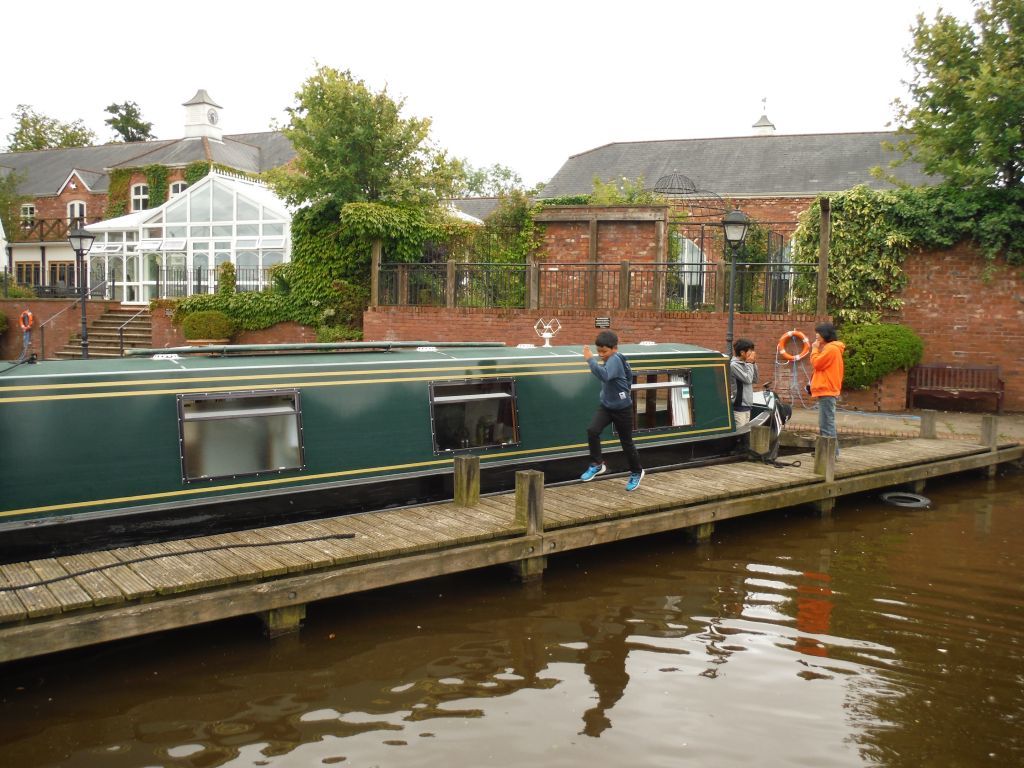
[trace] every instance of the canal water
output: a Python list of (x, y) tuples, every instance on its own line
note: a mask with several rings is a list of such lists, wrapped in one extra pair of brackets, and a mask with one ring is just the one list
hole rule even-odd
[(898, 508), (870, 496), (842, 499), (830, 520), (801, 509), (719, 524), (710, 542), (689, 545), (676, 533), (554, 557), (540, 585), (519, 586), (499, 568), (312, 605), (302, 634), (271, 642), (261, 639), (256, 620), (244, 619), (0, 667), (0, 765), (122, 768), (242, 766), (535, 766), (575, 768), (602, 766), (1024, 766), (1024, 474), (988, 480), (969, 475), (929, 485), (930, 510)]

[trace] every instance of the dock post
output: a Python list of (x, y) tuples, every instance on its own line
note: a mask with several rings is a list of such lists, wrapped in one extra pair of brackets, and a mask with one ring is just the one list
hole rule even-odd
[(454, 461), (454, 502), (457, 506), (470, 507), (478, 505), (480, 497), (480, 461), (479, 456), (455, 456)]
[(306, 615), (306, 604), (299, 604), (263, 611), (259, 615), (263, 623), (266, 636), (271, 639), (298, 631)]
[(751, 451), (761, 456), (765, 456), (769, 453), (771, 445), (771, 429), (767, 426), (753, 426), (750, 431), (749, 447)]
[[(987, 414), (982, 416), (981, 431), (981, 444), (989, 449), (989, 451), (994, 452), (998, 450), (998, 419), (995, 415)], [(992, 478), (996, 476), (998, 465), (994, 463), (986, 467), (986, 473), (987, 477)]]
[(920, 437), (927, 439), (937, 439), (936, 420), (937, 412), (933, 410), (927, 410), (922, 412), (920, 426)]
[[(524, 527), (526, 537), (540, 537), (544, 530), (543, 508), (544, 496), (544, 473), (536, 470), (516, 471), (515, 480), (515, 527)], [(538, 552), (534, 556), (511, 563), (519, 579), (524, 582), (532, 581), (540, 578), (546, 565), (546, 559), (542, 552)]]
[(688, 527), (684, 531), (684, 535), (689, 543), (697, 544), (710, 541), (714, 531), (714, 522), (707, 522)]
[[(816, 437), (814, 463), (814, 470), (816, 474), (823, 476), (825, 484), (831, 484), (835, 477), (835, 468), (837, 439), (833, 437), (820, 436)], [(834, 496), (814, 502), (814, 506), (820, 514), (827, 515), (833, 511), (835, 504)]]

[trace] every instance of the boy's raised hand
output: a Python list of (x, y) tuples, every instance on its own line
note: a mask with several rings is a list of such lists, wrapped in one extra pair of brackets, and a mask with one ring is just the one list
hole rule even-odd
[(589, 360), (593, 355), (589, 345), (583, 345), (582, 352), (583, 356), (585, 360)]

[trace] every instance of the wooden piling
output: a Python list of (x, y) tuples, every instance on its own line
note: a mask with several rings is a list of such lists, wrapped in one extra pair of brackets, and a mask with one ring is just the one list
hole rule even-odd
[(525, 536), (538, 538), (536, 553), (527, 558), (510, 563), (519, 579), (524, 582), (535, 580), (541, 577), (546, 566), (546, 559), (541, 550), (540, 538), (544, 531), (543, 507), (544, 503), (544, 473), (536, 470), (517, 471), (515, 477), (515, 526), (525, 528)]
[(478, 505), (480, 498), (480, 460), (478, 456), (456, 456), (454, 460), (454, 503), (459, 506), (466, 507), (472, 507)]
[(932, 410), (928, 410), (921, 413), (920, 432), (920, 437), (927, 439), (937, 439), (936, 419), (937, 413)]
[(306, 615), (306, 604), (300, 604), (277, 608), (262, 612), (258, 615), (263, 623), (266, 636), (271, 639), (296, 632), (299, 630)]
[[(836, 454), (837, 438), (819, 435), (815, 441), (814, 470), (815, 474), (822, 476), (826, 484), (833, 483), (835, 479)], [(814, 502), (815, 509), (822, 515), (831, 514), (835, 505), (835, 499), (832, 495)]]
[[(982, 416), (981, 431), (981, 444), (989, 449), (990, 453), (998, 450), (998, 419), (996, 415), (987, 414)], [(998, 464), (990, 464), (985, 469), (987, 477), (993, 478), (997, 475)]]

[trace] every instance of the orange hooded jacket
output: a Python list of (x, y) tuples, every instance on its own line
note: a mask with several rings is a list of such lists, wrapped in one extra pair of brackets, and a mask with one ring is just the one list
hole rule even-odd
[(812, 351), (810, 358), (813, 371), (811, 382), (811, 395), (815, 397), (830, 396), (836, 397), (840, 394), (844, 373), (844, 367), (843, 354), (845, 350), (845, 345), (841, 340), (827, 343), (816, 351)]

